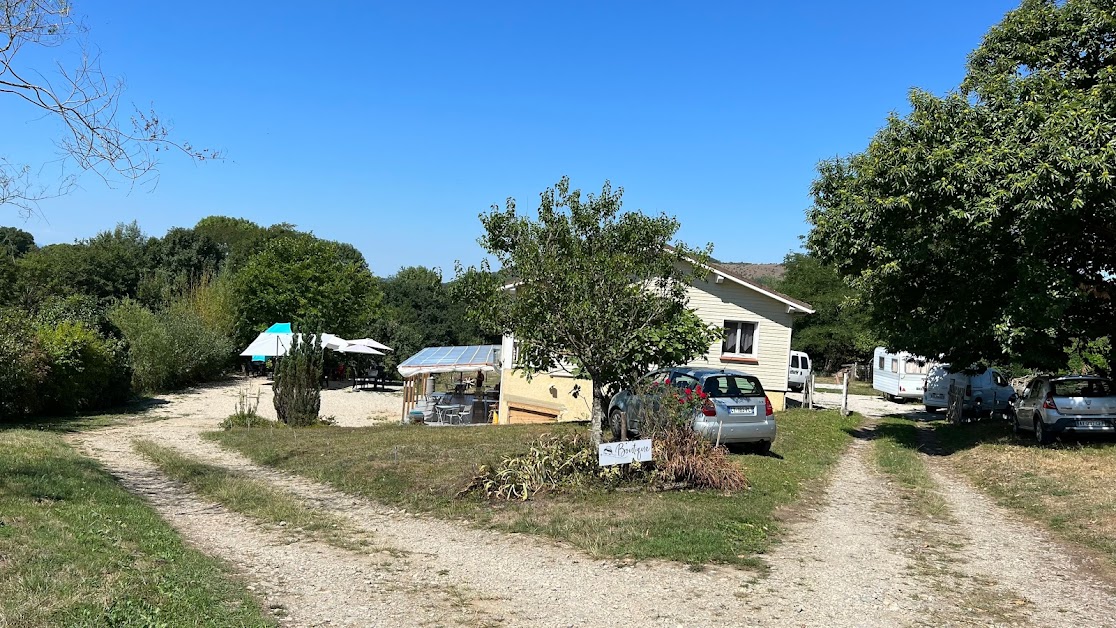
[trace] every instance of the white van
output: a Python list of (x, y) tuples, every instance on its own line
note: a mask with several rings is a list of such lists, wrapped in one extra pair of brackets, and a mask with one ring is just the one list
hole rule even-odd
[(904, 351), (891, 353), (882, 347), (876, 347), (873, 357), (873, 388), (882, 393), (885, 398), (902, 401), (908, 399), (922, 400), (926, 378), (931, 364), (926, 358), (913, 355)]
[(1015, 392), (1006, 377), (994, 368), (986, 368), (979, 370), (972, 368), (951, 373), (949, 364), (943, 364), (932, 367), (927, 377), (923, 399), (926, 409), (931, 412), (948, 407), (950, 384), (964, 388), (963, 413), (981, 416), (998, 412), (1004, 413), (1009, 411), (1011, 400)]
[(803, 390), (812, 370), (812, 364), (810, 358), (806, 353), (798, 351), (791, 351), (788, 372), (788, 389), (799, 391)]

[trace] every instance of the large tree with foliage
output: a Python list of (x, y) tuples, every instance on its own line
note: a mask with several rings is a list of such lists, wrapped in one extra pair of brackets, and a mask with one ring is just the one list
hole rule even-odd
[(308, 234), (272, 239), (260, 253), (252, 257), (235, 275), (238, 317), (238, 340), (243, 344), (254, 334), (279, 321), (316, 322), (314, 329), (350, 337), (366, 328), (369, 321), (377, 316), (381, 300), (381, 294), (363, 257), (350, 246), (319, 239)]
[(810, 254), (791, 253), (785, 259), (785, 275), (772, 285), (777, 290), (811, 304), (816, 311), (813, 315), (795, 318), (793, 344), (795, 349), (807, 352), (827, 373), (846, 363), (869, 360), (878, 342), (858, 293), (841, 279), (833, 267), (822, 263)]
[(988, 33), (969, 59), (968, 74), (958, 91), (941, 98), (916, 89), (910, 97), (912, 111), (906, 117), (892, 116), (863, 153), (823, 162), (813, 189), (815, 203), (807, 216), (814, 227), (807, 244), (823, 263), (832, 264), (860, 290), (874, 326), (889, 345), (929, 355), (943, 354), (956, 363), (1010, 358), (1040, 368), (1059, 368), (1065, 361), (1065, 348), (1108, 336), (1116, 322), (1112, 297), (1116, 288), (1116, 189), (1116, 7), (1111, 0), (1026, 0)]
[(675, 218), (664, 215), (654, 217), (635, 212), (621, 212), (622, 188), (614, 191), (606, 181), (599, 196), (572, 190), (566, 177), (542, 193), (537, 220), (518, 213), (513, 198), (480, 217), (485, 230), (480, 242), (518, 286), (513, 290), (500, 289), (501, 279), (485, 266), (460, 271), (459, 292), (472, 317), (490, 332), (512, 331), (520, 344), (515, 366), (530, 374), (551, 370), (565, 361), (574, 364), (576, 376), (593, 379), (591, 435), (598, 443), (605, 402), (618, 386), (629, 384), (653, 366), (683, 363), (708, 350), (720, 331), (704, 324), (686, 307), (687, 289), (700, 270), (688, 260), (704, 263), (711, 251), (692, 249), (673, 240), (680, 225)]
[(418, 266), (402, 268), (396, 274), (378, 281), (383, 293), (383, 314), (371, 323), (366, 334), (393, 347), (394, 351), (383, 358), (386, 369), (394, 369), (398, 362), (429, 346), (449, 346), (474, 344), (482, 341), (483, 337), (476, 325), (466, 317), (465, 308), (453, 297), (451, 284), (444, 283), (440, 270)]

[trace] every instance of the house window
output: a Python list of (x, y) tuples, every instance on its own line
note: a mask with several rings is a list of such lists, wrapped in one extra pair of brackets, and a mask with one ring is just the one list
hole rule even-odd
[(753, 322), (733, 321), (725, 321), (724, 326), (725, 337), (722, 344), (722, 355), (756, 357), (755, 340), (757, 323)]

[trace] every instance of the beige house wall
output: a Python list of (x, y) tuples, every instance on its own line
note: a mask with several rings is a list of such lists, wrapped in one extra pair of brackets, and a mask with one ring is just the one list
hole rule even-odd
[(706, 324), (722, 327), (726, 321), (756, 322), (756, 358), (743, 360), (722, 355), (720, 340), (712, 343), (706, 355), (689, 362), (688, 366), (698, 367), (727, 368), (746, 372), (759, 378), (776, 409), (784, 409), (791, 345), (792, 326), (794, 316), (787, 311), (787, 305), (727, 279), (718, 284), (711, 275), (708, 281), (699, 281), (688, 289), (689, 305)]
[[(775, 410), (784, 410), (794, 315), (789, 312), (787, 304), (727, 278), (717, 284), (715, 274), (711, 272), (707, 281), (699, 281), (688, 288), (689, 307), (706, 323), (721, 328), (728, 321), (756, 322), (756, 358), (743, 360), (730, 356), (722, 356), (721, 340), (711, 343), (708, 353), (686, 364), (692, 367), (726, 368), (746, 372), (759, 378)], [(511, 338), (505, 338), (502, 354), (505, 360), (501, 386), (502, 392), (499, 410), (500, 422), (507, 422), (509, 403), (521, 402), (557, 411), (559, 421), (585, 420), (591, 416), (591, 380), (580, 380), (567, 376), (535, 375), (530, 382), (519, 372), (509, 368), (513, 352)], [(580, 385), (581, 393), (577, 399), (569, 393), (575, 385)]]
[[(529, 381), (519, 370), (505, 369), (501, 372), (501, 398), (499, 406), (500, 424), (509, 423), (509, 406), (518, 402), (556, 411), (558, 421), (588, 420), (591, 415), (592, 388), (591, 380), (577, 379), (572, 377), (543, 374), (534, 375)], [(575, 386), (580, 386), (580, 394), (575, 398), (571, 393)]]

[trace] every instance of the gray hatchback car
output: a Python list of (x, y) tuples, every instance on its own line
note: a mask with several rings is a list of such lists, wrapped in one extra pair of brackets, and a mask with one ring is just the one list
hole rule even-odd
[[(704, 391), (707, 397), (702, 407), (695, 411), (692, 424), (694, 429), (709, 441), (719, 441), (733, 449), (749, 446), (759, 453), (768, 453), (776, 436), (776, 426), (773, 408), (758, 378), (746, 373), (729, 370), (680, 367), (655, 371), (645, 377), (637, 389), (652, 391), (658, 386)], [(621, 423), (627, 418), (628, 431), (637, 434), (641, 431), (640, 418), (643, 412), (661, 401), (661, 394), (624, 390), (613, 397), (609, 405), (608, 422), (614, 438), (619, 438)]]
[(1058, 433), (1069, 432), (1081, 434), (1116, 433), (1116, 390), (1111, 379), (1093, 376), (1068, 376), (1058, 377), (1040, 376), (1031, 380), (1023, 394), (1014, 403), (1013, 431), (1033, 431), (1036, 440), (1043, 444), (1051, 442)]

